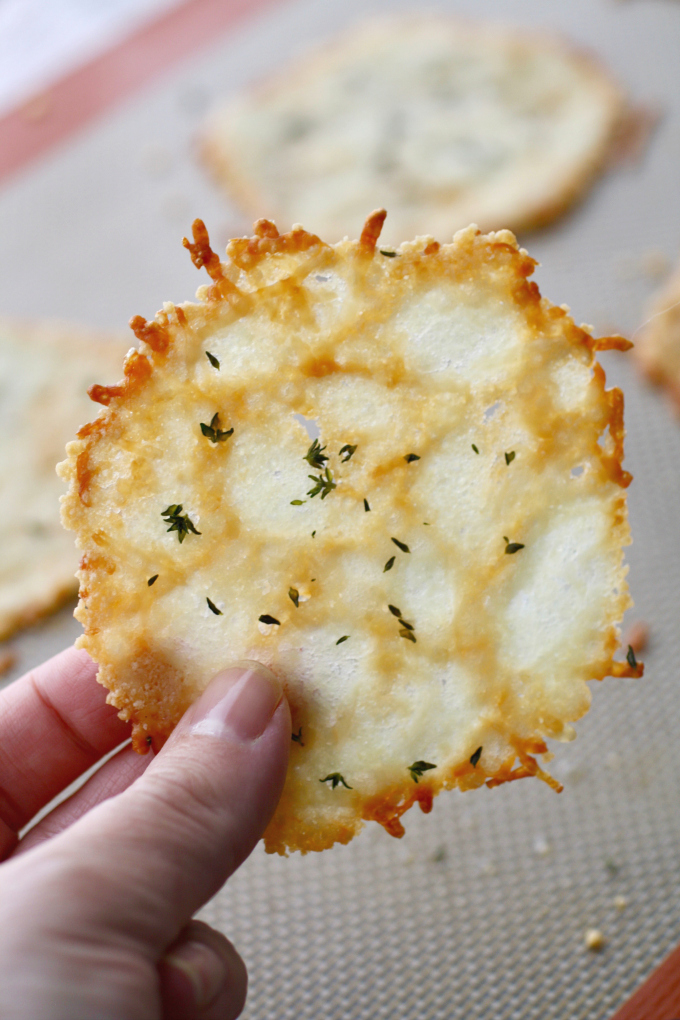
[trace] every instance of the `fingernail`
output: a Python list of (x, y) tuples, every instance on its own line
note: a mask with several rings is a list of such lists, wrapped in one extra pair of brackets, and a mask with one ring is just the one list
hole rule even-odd
[(188, 941), (164, 957), (163, 962), (180, 970), (189, 980), (193, 989), (195, 1004), (198, 1009), (205, 1009), (214, 1001), (228, 978), (228, 972), (224, 961), (211, 948), (200, 942)]
[(255, 739), (263, 733), (282, 698), (282, 687), (276, 677), (262, 664), (255, 662), (229, 668), (216, 676), (191, 710), (190, 723), (191, 732), (195, 734), (205, 734), (247, 741)]

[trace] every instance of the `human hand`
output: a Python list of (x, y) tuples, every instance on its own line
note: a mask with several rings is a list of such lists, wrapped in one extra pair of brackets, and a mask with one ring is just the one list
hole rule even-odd
[(17, 834), (44, 805), (129, 736), (129, 728), (105, 702), (105, 690), (95, 682), (96, 666), (86, 654), (71, 648), (14, 683), (0, 694), (0, 860), (0, 1016), (5, 1020), (223, 1020), (238, 1017), (245, 1001), (247, 977), (243, 962), (227, 939), (192, 917), (252, 851), (274, 811), (283, 785), (290, 744), (290, 713), (278, 681), (264, 668), (253, 662), (221, 672), (185, 716), (157, 757), (136, 755), (128, 745), (108, 761), (73, 797), (61, 804), (19, 841)]

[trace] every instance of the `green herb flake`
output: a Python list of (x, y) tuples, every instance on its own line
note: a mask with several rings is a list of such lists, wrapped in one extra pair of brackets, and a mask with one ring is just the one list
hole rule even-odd
[(219, 370), (220, 368), (220, 363), (218, 359), (214, 355), (207, 351), (205, 352), (206, 356), (213, 367)]
[(167, 532), (177, 531), (180, 545), (188, 533), (190, 532), (196, 535), (202, 535), (197, 530), (187, 514), (182, 514), (182, 504), (175, 504), (170, 506), (160, 513), (166, 524), (170, 524)]
[(259, 622), (266, 624), (272, 625), (276, 625), (280, 626), (280, 621), (272, 616), (268, 614), (264, 614), (259, 617)]
[(510, 465), (510, 464), (515, 458), (517, 454), (513, 451), (504, 453), (506, 465)]
[(364, 498), (363, 503), (365, 512), (369, 512), (371, 509), (369, 504), (366, 498)]
[(438, 767), (434, 764), (420, 760), (414, 762), (408, 769), (414, 782), (417, 784), (425, 771), (431, 770)]
[(626, 659), (629, 665), (632, 669), (636, 669), (638, 665), (633, 647), (630, 645), (628, 645)]
[(214, 443), (222, 442), (229, 438), (234, 433), (234, 428), (223, 430), (219, 430), (219, 413), (215, 413), (209, 425), (200, 422), (201, 433), (208, 438)]
[(406, 553), (410, 553), (409, 546), (405, 543), (402, 542), (396, 538), (392, 537), (391, 540), (402, 552)]
[(322, 783), (330, 782), (333, 790), (340, 784), (349, 790), (354, 789), (348, 785), (342, 775), (338, 772), (327, 775), (325, 778), (318, 780)]
[(329, 458), (322, 452), (327, 448), (320, 446), (318, 439), (314, 439), (303, 459), (305, 459), (312, 467), (322, 469)]
[(411, 463), (420, 459), (420, 456), (414, 453), (410, 453), (406, 455), (403, 458), (407, 463)]
[(149, 578), (146, 584), (150, 587), (153, 585), (158, 578), (159, 574), (156, 574)]
[(336, 641), (336, 645), (339, 645), (349, 639), (349, 635), (344, 635)]
[(395, 606), (391, 604), (388, 604), (388, 608), (391, 614), (399, 619), (402, 615), (401, 611)]
[(350, 460), (357, 448), (356, 444), (354, 445), (346, 444), (340, 449), (339, 454), (342, 462), (345, 463)]
[(471, 765), (476, 768), (481, 756), (483, 749), (481, 745), (471, 756), (469, 760)]
[(396, 557), (392, 556), (386, 563), (384, 567), (383, 572), (387, 572), (387, 571), (391, 570), (394, 564)]
[(337, 484), (333, 481), (333, 477), (330, 469), (326, 467), (319, 476), (307, 476), (315, 483), (314, 487), (307, 492), (307, 495), (313, 498), (320, 493), (322, 501), (333, 489), (337, 488)]
[(479, 454), (479, 450), (477, 446), (473, 443), (472, 445), (471, 443), (472, 448), (475, 453), (475, 454)]
[(311, 533), (311, 537), (314, 538), (316, 533), (316, 530), (315, 530)]
[(394, 251), (379, 249), (380, 252), (383, 256), (392, 258), (393, 257), (397, 257), (398, 253)]
[(209, 608), (213, 614), (218, 615), (223, 615), (222, 611), (212, 602), (210, 598), (206, 598), (207, 603)]
[(399, 622), (400, 622), (404, 628), (410, 631), (414, 631), (414, 629), (415, 629), (413, 625), (402, 618), (401, 617)]
[(292, 732), (291, 736), (291, 740), (297, 743), (301, 746), (305, 746), (302, 740), (302, 728), (301, 725), (297, 733)]
[(525, 547), (525, 545), (521, 543), (513, 542), (509, 542), (507, 536), (503, 536), (506, 543), (505, 554), (514, 554)]
[(299, 592), (295, 587), (290, 587), (288, 593), (289, 597), (294, 604), (296, 608), (299, 607)]
[[(402, 627), (399, 631), (399, 635), (403, 638), (407, 639), (413, 643), (416, 643), (416, 638), (412, 628)], [(399, 621), (403, 623), (405, 621)]]

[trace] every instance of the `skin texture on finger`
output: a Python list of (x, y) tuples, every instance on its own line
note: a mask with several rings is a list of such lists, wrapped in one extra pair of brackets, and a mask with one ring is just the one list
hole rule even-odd
[(47, 803), (100, 759), (129, 736), (131, 727), (119, 720), (115, 709), (106, 704), (106, 692), (96, 681), (96, 666), (85, 652), (69, 648), (7, 687), (0, 696), (0, 818), (4, 824), (4, 844), (0, 848), (3, 858), (13, 848), (17, 833)]
[(128, 745), (122, 749), (108, 761), (79, 789), (70, 797), (55, 808), (27, 833), (18, 844), (12, 856), (17, 856), (58, 835), (77, 821), (100, 803), (121, 793), (140, 777), (153, 760), (153, 754), (139, 755)]
[[(0, 1015), (21, 1018), (47, 1014), (54, 1020), (78, 1015), (119, 1020), (161, 1020), (159, 961), (199, 907), (211, 897), (254, 847), (273, 813), (284, 782), (290, 743), (291, 724), (287, 701), (269, 698), (266, 721), (258, 730), (237, 698), (229, 711), (240, 730), (219, 721), (226, 688), (237, 694), (245, 689), (240, 680), (216, 691), (211, 684), (198, 704), (199, 714), (189, 712), (161, 752), (127, 790), (103, 802), (55, 838), (7, 861), (0, 870)], [(53, 979), (45, 981), (46, 957), (54, 970)]]
[(185, 927), (176, 941), (168, 950), (159, 965), (164, 1020), (233, 1020), (240, 1015), (245, 1003), (247, 988), (247, 973), (244, 963), (234, 947), (223, 935), (202, 922), (193, 920)]

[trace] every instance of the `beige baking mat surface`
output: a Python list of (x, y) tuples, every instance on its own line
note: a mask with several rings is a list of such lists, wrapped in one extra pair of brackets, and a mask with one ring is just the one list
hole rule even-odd
[[(627, 392), (627, 465), (636, 477), (629, 496), (635, 543), (629, 554), (636, 617), (650, 622), (652, 637), (645, 680), (608, 680), (594, 692), (594, 705), (572, 745), (558, 746), (553, 770), (566, 787), (560, 796), (531, 780), (491, 791), (441, 795), (429, 817), (410, 812), (405, 839), (397, 842), (373, 824), (351, 845), (309, 857), (269, 858), (259, 849), (202, 915), (236, 941), (251, 971), (248, 1020), (496, 1018), (500, 1020), (606, 1020), (680, 938), (680, 426), (662, 400), (639, 383), (624, 355), (608, 355), (609, 377)], [(406, 3), (308, 0), (283, 5), (250, 21), (36, 164), (0, 192), (0, 309), (4, 315), (53, 316), (119, 329), (134, 312), (150, 317), (165, 299), (184, 300), (202, 283), (180, 242), (195, 215), (203, 216), (219, 244), (250, 226), (220, 198), (192, 159), (192, 138), (207, 102), (257, 77), (369, 11), (414, 9)], [(600, 330), (635, 331), (664, 259), (674, 259), (680, 243), (680, 6), (675, 0), (460, 0), (431, 8), (560, 29), (600, 54), (637, 100), (661, 107), (664, 117), (642, 162), (609, 175), (577, 211), (552, 230), (522, 239), (545, 265), (536, 276), (545, 294)], [(14, 676), (69, 643), (78, 631), (68, 609), (13, 641), (20, 657)], [(600, 927), (608, 942), (600, 955), (584, 949), (584, 931)], [(11, 541), (11, 522), (5, 522), (2, 541)], [(617, 910), (614, 897), (625, 897), (626, 908)]]

